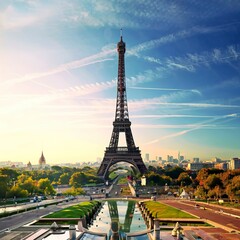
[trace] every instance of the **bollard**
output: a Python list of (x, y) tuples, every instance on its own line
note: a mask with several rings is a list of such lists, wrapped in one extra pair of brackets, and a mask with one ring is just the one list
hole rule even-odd
[(153, 238), (155, 240), (160, 240), (160, 229), (159, 220), (154, 220), (154, 231), (153, 235), (154, 233)]
[(69, 240), (76, 240), (76, 229), (74, 225), (70, 225), (69, 228)]

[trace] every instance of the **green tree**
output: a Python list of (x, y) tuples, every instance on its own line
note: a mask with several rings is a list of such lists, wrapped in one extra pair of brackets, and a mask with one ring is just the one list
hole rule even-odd
[(147, 182), (152, 186), (156, 186), (156, 185), (160, 186), (164, 186), (166, 182), (165, 179), (158, 174), (153, 172), (149, 173), (146, 177), (147, 177)]
[(63, 194), (69, 196), (70, 195), (75, 196), (80, 195), (84, 195), (85, 193), (85, 191), (81, 188), (75, 188), (73, 187), (63, 192)]
[(9, 182), (10, 184), (13, 183), (14, 180), (16, 180), (19, 174), (16, 170), (8, 168), (1, 168), (0, 170), (0, 174), (4, 175), (8, 175), (6, 176), (9, 178)]
[(165, 173), (167, 177), (168, 176), (169, 176), (173, 179), (177, 179), (182, 172), (184, 172), (184, 169), (181, 168), (177, 166), (175, 167), (168, 170), (167, 169)]
[(21, 189), (28, 190), (26, 191), (30, 194), (28, 195), (32, 195), (37, 192), (38, 192), (37, 183), (37, 181), (32, 179), (32, 177), (29, 177), (21, 183), (20, 184), (19, 179), (17, 184)]
[(85, 173), (79, 172), (75, 173), (71, 176), (69, 183), (69, 184), (75, 188), (78, 188), (84, 185), (88, 182), (88, 179)]
[(9, 187), (8, 184), (8, 176), (6, 175), (2, 175), (1, 173), (0, 177), (0, 181), (1, 185), (0, 190), (0, 195), (3, 199), (4, 198), (6, 197), (6, 193), (7, 193)]
[(40, 179), (38, 182), (38, 187), (40, 192), (46, 195), (52, 195), (56, 193), (56, 192), (51, 184), (50, 180), (47, 178), (43, 178), (45, 179)]
[(28, 191), (23, 189), (18, 186), (20, 185), (15, 185), (17, 186), (12, 186), (12, 187), (8, 192), (7, 194), (7, 198), (11, 198), (15, 197), (20, 198), (24, 198), (28, 197)]
[(59, 183), (62, 184), (69, 184), (70, 178), (71, 177), (69, 173), (63, 173), (59, 178)]

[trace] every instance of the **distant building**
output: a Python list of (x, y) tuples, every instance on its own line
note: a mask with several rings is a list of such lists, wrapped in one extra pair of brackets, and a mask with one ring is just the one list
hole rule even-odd
[(212, 161), (217, 163), (221, 163), (223, 161), (219, 158), (215, 157), (212, 159)]
[(148, 162), (150, 158), (149, 157), (149, 153), (146, 153), (145, 155), (145, 159), (144, 160)]
[(214, 163), (209, 163), (211, 162), (207, 163), (209, 162), (205, 163), (199, 162), (200, 163), (194, 162), (192, 163), (188, 163), (187, 168), (187, 170), (196, 171), (198, 171), (202, 169), (203, 168), (212, 168), (214, 167)]
[(169, 162), (173, 162), (173, 156), (167, 155), (167, 161)]
[(43, 151), (42, 154), (39, 160), (39, 167), (40, 169), (44, 169), (46, 165), (46, 160), (43, 154)]
[(196, 157), (194, 158), (193, 159), (193, 163), (200, 163), (200, 159)]
[(229, 168), (229, 164), (226, 162), (223, 162), (215, 164), (215, 168), (224, 170), (224, 171), (228, 169)]
[(178, 161), (180, 162), (184, 160), (184, 156), (180, 155), (180, 152), (178, 152)]
[(229, 169), (231, 170), (240, 169), (240, 159), (238, 158), (232, 158), (230, 161), (229, 165)]
[(34, 169), (33, 168), (31, 162), (29, 161), (27, 165), (27, 169), (30, 170)]

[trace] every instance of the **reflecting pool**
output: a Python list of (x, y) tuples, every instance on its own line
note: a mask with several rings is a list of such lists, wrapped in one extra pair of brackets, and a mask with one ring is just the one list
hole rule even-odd
[(104, 203), (102, 208), (96, 218), (88, 229), (94, 232), (107, 233), (110, 238), (115, 240), (122, 239), (126, 239), (126, 233), (130, 233), (142, 231), (147, 229), (147, 228), (143, 219), (140, 211), (135, 201), (115, 200), (109, 200)]

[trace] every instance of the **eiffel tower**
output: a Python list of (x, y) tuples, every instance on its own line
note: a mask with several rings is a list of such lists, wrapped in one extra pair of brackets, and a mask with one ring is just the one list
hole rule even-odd
[[(131, 123), (129, 118), (126, 93), (125, 70), (125, 64), (124, 55), (126, 50), (125, 43), (122, 38), (122, 33), (121, 35), (120, 41), (117, 45), (118, 55), (118, 71), (117, 94), (116, 107), (115, 120), (113, 123), (113, 130), (112, 135), (110, 141), (109, 147), (106, 148), (104, 157), (99, 169), (98, 170), (98, 176), (104, 177), (104, 179), (108, 177), (108, 172), (111, 166), (119, 162), (126, 162), (132, 164), (134, 168), (138, 170), (142, 175), (148, 170), (143, 162), (139, 148), (135, 146), (134, 140), (132, 134), (131, 127)], [(118, 147), (119, 137), (120, 133), (125, 133), (125, 137), (127, 146), (125, 147)]]

